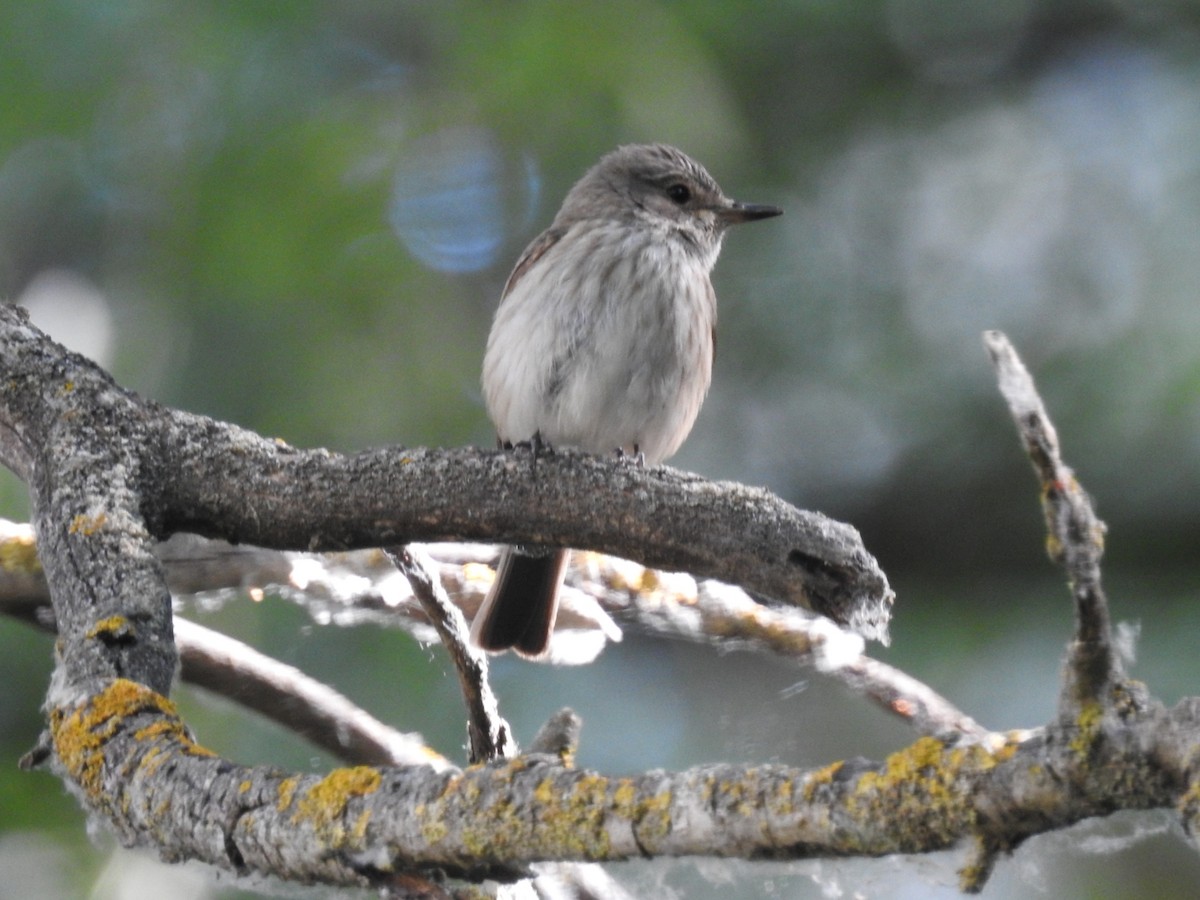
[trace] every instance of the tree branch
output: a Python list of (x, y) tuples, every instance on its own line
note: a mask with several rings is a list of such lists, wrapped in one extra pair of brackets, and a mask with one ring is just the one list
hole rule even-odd
[[(469, 448), (441, 450), (386, 448), (348, 456), (292, 448), (229, 424), (164, 408), (121, 389), (90, 362), (63, 349), (27, 323), (17, 307), (0, 306), (0, 365), (11, 377), (0, 401), (0, 459), (16, 466), (24, 442), (44, 450), (39, 458), (30, 487), (38, 508), (80, 517), (77, 529), (135, 543), (184, 531), (270, 548), (321, 551), (383, 546), (419, 540), (465, 540), (584, 547), (637, 560), (651, 566), (720, 578), (781, 602), (808, 607), (870, 637), (884, 638), (893, 596), (886, 579), (853, 528), (816, 513), (797, 510), (765, 490), (712, 482), (664, 467), (643, 469), (563, 449), (551, 455)], [(83, 452), (93, 477), (71, 479), (57, 460), (77, 460)], [(116, 518), (99, 523), (88, 516), (87, 502)], [(74, 485), (72, 498), (58, 498), (51, 491), (56, 484)]]
[(983, 338), (995, 368), (1000, 388), (1042, 487), (1042, 503), (1047, 526), (1047, 551), (1052, 561), (1065, 566), (1075, 602), (1076, 634), (1068, 649), (1068, 677), (1064, 685), (1064, 713), (1072, 717), (1086, 704), (1099, 702), (1114, 684), (1124, 679), (1123, 668), (1113, 642), (1107, 601), (1102, 588), (1100, 562), (1103, 552), (1106, 529), (1072, 470), (1061, 459), (1057, 434), (1031, 377), (1008, 340), (1001, 332), (987, 331)]
[(387, 554), (410, 583), (414, 593), (434, 625), (456, 669), (468, 711), (468, 741), (471, 763), (478, 763), (515, 755), (516, 749), (508, 723), (500, 716), (498, 704), (489, 682), (487, 657), (484, 653), (470, 646), (468, 638), (469, 629), (460, 610), (451, 603), (440, 581), (431, 574), (431, 568), (423, 554), (411, 548), (388, 548)]
[[(605, 611), (619, 615), (624, 625), (651, 635), (765, 652), (811, 666), (867, 696), (923, 734), (945, 739), (996, 740), (994, 736), (932, 689), (905, 673), (865, 655), (863, 640), (820, 618), (796, 610), (764, 608), (740, 589), (715, 581), (699, 582), (684, 573), (661, 573), (622, 559), (594, 554), (576, 554), (564, 593), (552, 649), (555, 660), (586, 663), (596, 656), (613, 627)], [(350, 620), (405, 627), (421, 640), (428, 640), (429, 618), (395, 575), (394, 565), (373, 550), (320, 556), (225, 544), (191, 535), (177, 535), (157, 548), (173, 593), (247, 588), (256, 594), (276, 590), (321, 620)], [(478, 561), (494, 557), (492, 549), (463, 544), (425, 545), (439, 571), (443, 588), (466, 613), (473, 615), (490, 583), (491, 571)], [(0, 610), (29, 620), (39, 610), (52, 616), (44, 579), (0, 564)], [(18, 559), (22, 554), (37, 568), (32, 533), (0, 520), (0, 563), (6, 552)], [(287, 726), (291, 716), (278, 713), (287, 707), (273, 699), (253, 708)], [(183, 678), (190, 681), (189, 642), (179, 639)], [(203, 684), (210, 689), (222, 683), (243, 687), (249, 683), (233, 676)], [(341, 755), (349, 762), (375, 762), (379, 760)], [(304, 697), (296, 695), (289, 703), (304, 703)], [(329, 735), (317, 741), (329, 747)], [(350, 721), (333, 728), (353, 728)]]
[[(292, 667), (266, 656), (246, 644), (176, 616), (174, 621), (181, 679), (221, 695), (293, 731), (349, 763), (374, 764), (428, 764), (443, 770), (450, 764), (417, 736), (396, 731), (378, 720), (334, 690)], [(54, 634), (56, 629), (45, 580), (35, 552), (36, 545), (31, 528), (0, 520), (0, 611)], [(205, 587), (227, 587), (228, 574), (219, 578), (210, 564), (204, 566), (209, 573)], [(194, 574), (197, 567), (189, 562), (183, 569)], [(245, 559), (263, 555), (253, 549)], [(170, 552), (176, 556), (180, 549), (174, 546)], [(37, 761), (37, 750), (30, 761)]]
[(440, 771), (449, 768), (449, 762), (415, 735), (401, 733), (379, 721), (338, 692), (285, 664), (264, 655), (241, 642), (176, 616), (175, 633), (181, 660), (181, 678), (191, 683), (227, 697), (285, 726), (349, 763), (380, 765), (429, 765)]
[(438, 869), (471, 880), (544, 859), (609, 861), (654, 856), (708, 855), (779, 859), (928, 852), (971, 838), (1008, 851), (1030, 835), (1125, 807), (1169, 806), (1177, 801), (1188, 754), (1169, 736), (1196, 733), (1198, 707), (1186, 703), (1169, 712), (1157, 707), (1133, 716), (1083, 753), (1077, 729), (1055, 724), (1041, 737), (992, 749), (978, 744), (962, 747), (925, 737), (880, 763), (857, 760), (806, 771), (779, 766), (720, 765), (618, 778), (564, 767), (556, 756), (524, 757), (458, 772), (439, 772), (423, 767), (337, 769), (327, 775), (291, 775), (272, 768), (235, 766), (193, 744), (169, 702), (130, 681), (118, 681), (82, 705), (57, 717), (53, 728), (56, 753), (94, 808), (102, 809), (125, 841), (136, 842), (151, 834), (173, 852), (237, 871), (272, 871), (286, 878), (340, 884), (385, 884), (394, 871)]
[[(393, 543), (407, 538), (448, 538), (592, 547), (666, 568), (715, 575), (794, 605), (811, 606), (868, 634), (882, 634), (892, 596), (886, 581), (849, 527), (793, 509), (765, 492), (708, 482), (666, 469), (640, 470), (577, 454), (381, 450), (347, 457), (289, 448), (228, 425), (163, 409), (122, 390), (86, 361), (51, 343), (10, 309), (0, 309), (0, 455), (29, 479), (39, 548), (62, 637), (48, 705), (54, 763), (84, 800), (128, 844), (149, 843), (171, 859), (200, 859), (236, 872), (266, 872), (298, 881), (397, 887), (431, 884), (437, 872), (472, 880), (515, 877), (512, 869), (543, 860), (619, 860), (664, 854), (780, 858), (927, 852), (968, 840), (973, 848), (962, 886), (978, 891), (998, 857), (1031, 835), (1121, 808), (1177, 807), (1194, 837), (1200, 812), (1199, 700), (1167, 710), (1122, 674), (1111, 651), (1105, 598), (1099, 588), (1099, 528), (1084, 494), (1058, 457), (1056, 441), (1031, 383), (1012, 394), (1017, 424), (1046, 419), (1026, 440), (1051, 497), (1051, 532), (1070, 571), (1079, 619), (1060, 715), (1042, 730), (995, 736), (944, 708), (918, 714), (933, 729), (948, 723), (953, 742), (927, 736), (880, 762), (846, 761), (815, 769), (719, 765), (619, 778), (569, 767), (578, 725), (568, 713), (537, 744), (551, 751), (457, 771), (427, 765), (338, 769), (322, 777), (231, 764), (196, 744), (165, 694), (174, 662), (169, 595), (155, 540), (181, 528), (276, 547), (328, 549)], [(791, 612), (734, 610), (723, 626), (740, 639), (794, 641)], [(829, 639), (795, 645), (817, 663), (847, 656)], [(1006, 359), (998, 371), (1006, 388), (1014, 370)], [(988, 337), (994, 355), (1005, 356), (998, 337)]]
[(798, 610), (766, 607), (753, 601), (743, 590), (710, 580), (678, 597), (663, 597), (658, 590), (649, 603), (633, 602), (637, 610), (636, 621), (641, 629), (654, 635), (714, 643), (723, 647), (761, 651), (809, 665), (872, 699), (886, 710), (910, 723), (919, 733), (950, 741), (960, 740), (1002, 742), (1003, 738), (988, 731), (927, 685), (893, 667), (864, 655), (863, 639), (834, 626), (827, 620)]

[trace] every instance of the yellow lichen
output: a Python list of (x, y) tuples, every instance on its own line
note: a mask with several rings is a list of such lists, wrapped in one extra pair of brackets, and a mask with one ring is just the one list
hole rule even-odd
[(668, 791), (645, 797), (640, 797), (634, 782), (627, 778), (616, 780), (615, 787), (611, 781), (606, 788), (610, 797), (608, 805), (614, 814), (636, 825), (638, 830), (639, 840), (653, 840), (665, 836), (671, 830), (670, 812), (672, 797)]
[(541, 780), (535, 789), (534, 793), (534, 797), (537, 802), (544, 805), (549, 805), (555, 801), (556, 795), (554, 783), (551, 778)]
[(351, 825), (350, 838), (354, 844), (359, 846), (363, 845), (367, 835), (367, 830), (372, 817), (370, 809), (364, 809), (359, 815), (355, 822)]
[(153, 776), (170, 757), (161, 749), (157, 747), (152, 747), (143, 755), (141, 763), (141, 768), (143, 776)]
[(1045, 547), (1048, 558), (1053, 562), (1057, 564), (1062, 562), (1064, 555), (1064, 546), (1057, 536), (1052, 533), (1048, 533), (1045, 542)]
[(975, 839), (976, 847), (969, 861), (958, 871), (960, 892), (969, 893), (979, 893), (994, 869), (994, 856), (982, 847), (982, 842), (977, 836)]
[[(967, 758), (962, 752), (946, 752), (945, 743), (931, 737), (922, 737), (910, 746), (886, 757), (882, 771), (869, 771), (860, 776), (850, 801), (850, 807), (865, 816), (877, 813), (877, 805), (883, 797), (894, 798), (902, 807), (915, 801), (924, 812), (933, 807), (944, 807), (955, 800), (951, 785)], [(976, 751), (987, 753), (978, 748), (972, 748), (967, 752)]]
[(1010, 739), (999, 747), (992, 751), (991, 756), (994, 764), (1004, 763), (1015, 756), (1021, 742), (1019, 739)]
[[(506, 799), (505, 785), (517, 767), (518, 760), (512, 760), (505, 767), (494, 769), (482, 766), (474, 766), (447, 781), (436, 803), (420, 807), (421, 829), (432, 829), (435, 834), (444, 829), (443, 817), (446, 809), (469, 808), (475, 811), (478, 826), (465, 828), (461, 834), (464, 847), (473, 856), (503, 856), (527, 843), (531, 829), (529, 819), (516, 813), (514, 805)], [(480, 782), (486, 779), (492, 781), (490, 799), (485, 800), (485, 785)]]
[(788, 778), (779, 780), (776, 784), (773, 792), (766, 797), (766, 801), (768, 808), (773, 815), (782, 816), (789, 816), (795, 813), (795, 783), (793, 779)]
[(809, 774), (806, 779), (804, 789), (804, 798), (806, 802), (812, 802), (818, 789), (822, 786), (830, 784), (845, 764), (841, 761), (837, 761)]
[(297, 776), (292, 776), (283, 779), (279, 784), (278, 789), (278, 800), (276, 807), (280, 812), (284, 812), (291, 806), (299, 780)]
[(1200, 830), (1200, 824), (1196, 821), (1200, 813), (1200, 780), (1193, 779), (1187, 790), (1181, 795), (1176, 804), (1179, 812), (1184, 819), (1184, 825), (1194, 837)]
[(85, 634), (88, 639), (102, 638), (107, 639), (121, 639), (135, 636), (136, 631), (133, 625), (123, 616), (113, 615), (100, 620), (94, 624)]
[[(992, 749), (980, 744), (948, 747), (936, 738), (926, 737), (887, 757), (880, 769), (865, 772), (859, 776), (846, 803), (847, 810), (865, 820), (883, 816), (906, 823), (905, 839), (897, 849), (925, 846), (928, 838), (950, 842), (960, 836), (964, 827), (970, 828), (974, 814), (962, 789), (962, 780), (1013, 758), (1020, 743), (1020, 735), (1014, 735)], [(810, 777), (805, 794), (810, 800), (817, 786), (830, 781), (838, 769), (829, 766)]]
[[(437, 819), (426, 819), (421, 826), (421, 833), (423, 838), (432, 845), (444, 840), (448, 834), (448, 829), (444, 821)], [(423, 807), (418, 813), (417, 817), (420, 819), (424, 818), (425, 809)]]
[(749, 769), (739, 778), (732, 781), (720, 781), (716, 787), (717, 791), (727, 804), (738, 816), (745, 816), (752, 811), (752, 803), (747, 802), (755, 793), (753, 783), (756, 779), (757, 770)]
[[(516, 759), (503, 768), (486, 773), (498, 782), (493, 801), (474, 805), (478, 824), (462, 834), (464, 845), (473, 854), (503, 857), (509, 850), (539, 845), (555, 852), (566, 852), (583, 858), (604, 859), (612, 852), (608, 829), (609, 820), (614, 814), (636, 817), (636, 806), (621, 811), (612, 793), (614, 781), (598, 774), (584, 774), (565, 785), (561, 779), (548, 777), (535, 784), (528, 804), (513, 804), (504, 786), (511, 781), (513, 773), (529, 765), (528, 761)], [(440, 814), (441, 804), (426, 811), (424, 828), (430, 828)], [(447, 792), (442, 797), (455, 806), (462, 800)], [(621, 803), (631, 804), (631, 796), (628, 789), (621, 791)], [(472, 773), (467, 781), (475, 781), (480, 773)], [(464, 787), (457, 790), (465, 796), (468, 792)]]
[(629, 816), (632, 811), (637, 795), (636, 789), (631, 781), (627, 779), (622, 779), (613, 793), (613, 799), (614, 809), (621, 815)]
[(645, 799), (640, 805), (638, 820), (639, 824), (638, 837), (643, 843), (663, 839), (669, 834), (672, 828), (672, 822), (670, 814), (673, 798), (671, 792), (661, 792)]
[(566, 769), (574, 769), (576, 762), (575, 754), (576, 746), (564, 746), (559, 748), (557, 755), (560, 765)]
[(156, 718), (152, 724), (138, 730), (132, 737), (139, 744), (154, 743), (136, 758), (136, 765), (154, 771), (161, 763), (160, 754), (168, 752), (163, 748), (173, 746), (184, 752), (200, 755), (210, 753), (192, 741), (173, 703), (148, 688), (128, 679), (116, 679), (103, 690), (69, 712), (58, 709), (51, 712), (50, 723), (55, 750), (74, 781), (82, 787), (94, 801), (100, 800), (104, 789), (103, 776), (106, 761), (104, 752), (109, 741), (121, 732), (129, 718), (142, 713), (152, 713)]
[[(149, 742), (159, 737), (170, 737), (178, 733), (178, 723), (170, 720), (159, 719), (134, 732), (134, 739), (140, 742)], [(209, 751), (200, 748), (207, 755)]]
[(86, 536), (91, 536), (101, 529), (107, 523), (107, 514), (102, 512), (94, 516), (83, 514), (79, 514), (73, 517), (68, 530), (70, 534), (82, 534)]
[(638, 586), (639, 593), (649, 593), (658, 589), (661, 584), (661, 580), (658, 574), (654, 569), (646, 568), (642, 571)]
[(605, 858), (611, 850), (609, 836), (604, 826), (610, 779), (597, 774), (585, 774), (571, 784), (570, 789), (561, 794), (554, 792), (549, 778), (539, 785), (534, 795), (543, 815), (539, 820), (547, 840), (554, 846), (567, 847), (573, 852), (589, 858)]
[(860, 778), (857, 791), (871, 790), (881, 786), (923, 778), (937, 774), (945, 746), (941, 741), (931, 737), (922, 737), (908, 747), (890, 755), (885, 760), (883, 772), (867, 772)]
[(361, 815), (348, 835), (342, 823), (342, 818), (350, 801), (354, 798), (372, 793), (378, 789), (382, 782), (382, 777), (378, 769), (366, 766), (335, 769), (307, 790), (299, 799), (293, 817), (294, 822), (308, 820), (332, 846), (342, 846), (348, 841), (359, 841), (365, 832), (367, 820)]

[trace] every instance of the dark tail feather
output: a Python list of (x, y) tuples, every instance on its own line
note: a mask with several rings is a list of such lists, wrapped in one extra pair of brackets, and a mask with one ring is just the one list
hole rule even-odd
[(559, 588), (563, 579), (568, 550), (549, 551), (543, 555), (528, 555), (520, 553), (509, 547), (504, 550), (497, 571), (496, 578), (474, 620), (471, 631), (471, 641), (481, 649), (492, 652), (514, 649), (519, 655), (532, 658), (543, 656), (547, 651), (557, 612)]

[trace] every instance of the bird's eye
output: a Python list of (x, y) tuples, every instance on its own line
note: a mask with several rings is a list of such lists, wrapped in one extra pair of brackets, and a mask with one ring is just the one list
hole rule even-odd
[(691, 199), (692, 195), (691, 190), (684, 184), (680, 183), (676, 183), (666, 187), (666, 194), (672, 201), (681, 206), (685, 204)]

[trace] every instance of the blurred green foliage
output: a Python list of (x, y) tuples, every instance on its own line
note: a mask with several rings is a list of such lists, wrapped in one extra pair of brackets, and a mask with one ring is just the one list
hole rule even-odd
[[(715, 276), (723, 317), (714, 391), (677, 465), (761, 485), (858, 525), (899, 589), (893, 658), (994, 727), (1036, 726), (1053, 710), (1059, 652), (1071, 624), (1066, 592), (1042, 555), (1036, 488), (992, 385), (978, 332), (1004, 328), (1036, 372), (1072, 462), (1109, 522), (1115, 615), (1143, 620), (1142, 673), (1170, 701), (1195, 691), (1194, 634), (1200, 466), (1200, 252), (1200, 8), (1173, 1), (1023, 0), (948, 5), (929, 0), (581, 3), (24, 2), (0, 11), (0, 300), (24, 303), (54, 336), (100, 360), (122, 383), (167, 404), (229, 420), (294, 443), (352, 450), (375, 444), (491, 443), (476, 379), (492, 309), (512, 261), (584, 169), (618, 142), (672, 141), (703, 161), (732, 196), (785, 206), (785, 218), (731, 236)], [(629, 640), (589, 669), (557, 673), (502, 659), (495, 670), (505, 709), (525, 739), (558, 703), (585, 712), (584, 763), (622, 770), (733, 758), (819, 764), (837, 755), (885, 753), (908, 735), (861, 702), (817, 681), (793, 697), (796, 671), (769, 663)], [(331, 682), (383, 717), (455, 754), (463, 739), (455, 689), (439, 653), (377, 629), (315, 628), (280, 601), (214, 612), (212, 623)], [(0, 896), (147, 896), (149, 877), (128, 857), (86, 847), (81, 816), (54, 779), (7, 769), (0, 787)], [(1033, 882), (1059, 897), (1190, 896), (1200, 865), (1172, 839), (1140, 840), (1142, 821), (1084, 830), (1102, 854), (1081, 857), (1068, 836), (999, 873), (989, 896), (1024, 896)], [(953, 859), (927, 884), (913, 866), (881, 877), (878, 865), (694, 872), (689, 864), (630, 870), (639, 885), (728, 896), (727, 876), (741, 895), (819, 896), (832, 880), (882, 896), (941, 896)], [(0, 619), (0, 754), (11, 763), (36, 740), (52, 643)], [(203, 740), (236, 758), (319, 768), (330, 761), (224, 703), (184, 690), (180, 699)], [(0, 516), (26, 517), (22, 485), (0, 481)], [(201, 880), (196, 896), (235, 897), (233, 889)], [(71, 860), (38, 882), (45, 858)]]

